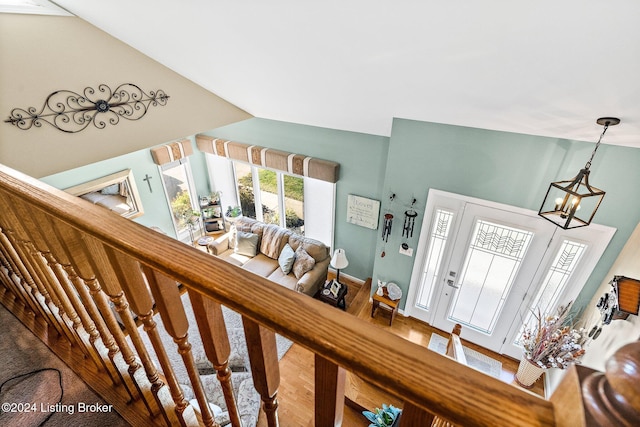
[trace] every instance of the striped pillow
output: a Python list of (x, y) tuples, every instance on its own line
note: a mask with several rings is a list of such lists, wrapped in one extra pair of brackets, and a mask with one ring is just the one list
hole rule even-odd
[(272, 224), (264, 226), (260, 248), (260, 252), (272, 259), (278, 259), (284, 242), (283, 239), (289, 235), (288, 230)]

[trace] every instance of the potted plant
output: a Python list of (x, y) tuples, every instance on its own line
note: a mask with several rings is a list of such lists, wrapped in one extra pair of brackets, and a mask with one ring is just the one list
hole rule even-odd
[(236, 206), (234, 207), (228, 206), (225, 216), (227, 220), (228, 221), (232, 223), (235, 222), (236, 219), (241, 216), (242, 212), (240, 206)]
[(401, 410), (391, 405), (382, 404), (382, 408), (375, 408), (375, 412), (367, 411), (363, 411), (362, 413), (371, 423), (368, 427), (387, 427), (396, 426), (401, 414)]
[(584, 345), (588, 338), (585, 328), (575, 328), (570, 323), (569, 315), (571, 302), (565, 306), (560, 306), (555, 315), (542, 316), (539, 310), (534, 314), (535, 322), (531, 325), (525, 325), (520, 341), (525, 349), (516, 377), (516, 382), (523, 387), (530, 388), (546, 369), (551, 368), (564, 369), (575, 363), (579, 363), (585, 352)]

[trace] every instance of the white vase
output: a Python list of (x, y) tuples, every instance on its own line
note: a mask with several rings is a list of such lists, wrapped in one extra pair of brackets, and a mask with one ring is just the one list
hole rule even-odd
[(520, 362), (518, 370), (515, 376), (516, 383), (521, 386), (528, 389), (532, 388), (534, 383), (538, 380), (545, 370), (525, 357), (523, 357)]

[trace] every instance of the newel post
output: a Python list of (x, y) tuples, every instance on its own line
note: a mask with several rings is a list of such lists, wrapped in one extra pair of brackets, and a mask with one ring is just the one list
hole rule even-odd
[(640, 417), (640, 340), (622, 347), (607, 360), (605, 367), (605, 373), (597, 372), (586, 378), (582, 386), (583, 398), (587, 409), (593, 418), (602, 426), (636, 426)]

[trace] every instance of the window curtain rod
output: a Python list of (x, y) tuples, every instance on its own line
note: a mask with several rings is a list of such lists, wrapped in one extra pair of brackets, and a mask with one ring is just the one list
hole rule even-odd
[(154, 163), (161, 165), (181, 159), (193, 154), (193, 148), (190, 140), (186, 139), (167, 144), (150, 149)]
[(221, 139), (206, 135), (196, 135), (196, 145), (200, 151), (258, 166), (279, 170), (291, 174), (318, 179), (332, 183), (337, 183), (339, 176), (339, 163), (315, 158), (303, 155), (242, 143)]

